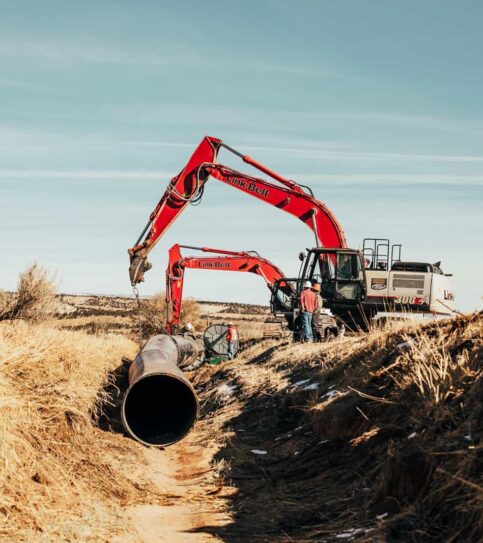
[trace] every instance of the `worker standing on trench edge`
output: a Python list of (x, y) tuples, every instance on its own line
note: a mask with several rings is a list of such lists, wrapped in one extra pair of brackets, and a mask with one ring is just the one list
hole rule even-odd
[(302, 340), (308, 342), (313, 341), (312, 322), (313, 314), (317, 306), (317, 298), (315, 293), (312, 289), (312, 283), (309, 281), (304, 281), (304, 289), (300, 296), (301, 321), (302, 327)]
[(238, 331), (233, 322), (228, 322), (228, 328), (226, 333), (226, 337), (228, 344), (228, 355), (229, 359), (233, 359), (235, 355), (237, 349), (239, 337)]
[(321, 341), (320, 326), (320, 317), (321, 311), (323, 307), (323, 302), (321, 294), (321, 285), (315, 281), (312, 285), (312, 289), (316, 295), (317, 304), (312, 316), (312, 328), (313, 336), (315, 341)]

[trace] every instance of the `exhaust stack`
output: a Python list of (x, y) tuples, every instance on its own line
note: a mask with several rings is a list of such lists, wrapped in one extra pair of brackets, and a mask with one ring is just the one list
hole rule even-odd
[(129, 368), (129, 387), (124, 396), (121, 411), (122, 421), (127, 432), (140, 443), (151, 446), (164, 446), (172, 444), (183, 438), (191, 429), (197, 417), (199, 407), (196, 391), (178, 366), (185, 367), (195, 361), (203, 352), (203, 347), (194, 339), (182, 336), (157, 335), (150, 338), (139, 352)]

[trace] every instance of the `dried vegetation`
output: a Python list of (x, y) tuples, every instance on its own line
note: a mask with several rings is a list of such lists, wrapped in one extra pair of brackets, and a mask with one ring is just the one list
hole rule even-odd
[(0, 331), (0, 540), (8, 542), (70, 541), (89, 542), (110, 541), (127, 530), (121, 518), (122, 509), (126, 504), (138, 502), (150, 494), (147, 489), (127, 476), (126, 463), (139, 461), (139, 446), (119, 435), (102, 431), (95, 425), (106, 396), (104, 389), (110, 373), (119, 364), (122, 356), (134, 354), (136, 347), (130, 340), (112, 336), (99, 338), (76, 332), (58, 331), (47, 325), (17, 321), (1, 323)]
[[(231, 511), (232, 521), (223, 527), (208, 524), (196, 531), (210, 532), (228, 542), (249, 541), (289, 542), (374, 541), (388, 542), (483, 541), (483, 455), (482, 314), (422, 325), (403, 321), (330, 343), (302, 345), (286, 340), (249, 342), (238, 358), (218, 366), (205, 365), (190, 375), (199, 392), (202, 413), (191, 448), (217, 448), (209, 475), (196, 474), (195, 493), (205, 506)], [(0, 324), (0, 540), (21, 542), (54, 541), (136, 541), (123, 515), (128, 504), (161, 503), (166, 500), (132, 471), (143, 462), (142, 447), (118, 434), (118, 402), (126, 382), (121, 358), (133, 356), (137, 345), (118, 334), (135, 336), (129, 298), (99, 302), (90, 297), (82, 307), (91, 313), (70, 314), (69, 318), (39, 324), (25, 322), (27, 312), (15, 312), (22, 319)], [(142, 300), (144, 334), (158, 333), (164, 325), (164, 299)], [(186, 301), (183, 322), (192, 321), (200, 332), (205, 327), (197, 303)], [(238, 316), (258, 336), (265, 316), (256, 314), (244, 321)], [(232, 306), (229, 311), (213, 317), (238, 320)], [(67, 326), (96, 334), (64, 330)]]
[(227, 541), (279, 541), (314, 542), (346, 540), (396, 542), (479, 541), (483, 539), (483, 448), (482, 314), (474, 314), (453, 320), (420, 325), (400, 323), (326, 345), (295, 345), (288, 342), (267, 342), (249, 347), (238, 360), (216, 369), (206, 367), (195, 377), (203, 391), (205, 418), (201, 424), (208, 438), (224, 435), (224, 444), (216, 459), (222, 483), (237, 489), (232, 495), (233, 524), (215, 531)]
[[(165, 325), (167, 318), (165, 294), (161, 293), (148, 299), (141, 301), (141, 314), (143, 337), (149, 337), (155, 334), (165, 333)], [(195, 300), (189, 299), (184, 299), (180, 316), (180, 322), (182, 326), (185, 323), (190, 322), (194, 325), (195, 329), (199, 329), (203, 327), (203, 321), (201, 317), (199, 305)]]
[(39, 321), (45, 319), (54, 312), (56, 303), (56, 289), (54, 285), (54, 279), (47, 270), (34, 263), (26, 269), (19, 277), (17, 289), (15, 293), (0, 292), (0, 321), (6, 320), (23, 319), (34, 321)]

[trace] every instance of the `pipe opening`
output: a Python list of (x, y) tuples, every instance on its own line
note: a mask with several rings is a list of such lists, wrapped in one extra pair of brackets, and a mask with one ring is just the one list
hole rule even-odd
[(184, 382), (170, 375), (155, 374), (145, 377), (138, 381), (130, 388), (123, 401), (122, 412), (123, 421), (127, 430), (137, 439), (149, 445), (162, 446), (171, 444), (183, 438), (189, 431), (196, 420), (198, 405), (194, 391)]

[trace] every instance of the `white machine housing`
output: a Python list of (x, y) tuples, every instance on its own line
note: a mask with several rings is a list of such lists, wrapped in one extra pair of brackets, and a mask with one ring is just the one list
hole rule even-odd
[(443, 273), (440, 267), (440, 262), (433, 264), (421, 262), (407, 262), (401, 260), (401, 245), (389, 245), (389, 240), (369, 238), (364, 240), (363, 254), (365, 267), (366, 285), (366, 303), (373, 305), (379, 310), (388, 311), (395, 311), (426, 312), (443, 315), (450, 315), (454, 313), (454, 293), (451, 281), (451, 275)]
[(399, 311), (405, 309), (412, 311), (425, 311), (440, 314), (451, 314), (455, 311), (453, 307), (454, 297), (450, 277), (432, 272), (410, 272), (375, 270), (366, 269), (367, 290), (366, 299), (368, 303), (373, 303), (386, 309), (393, 309)]

